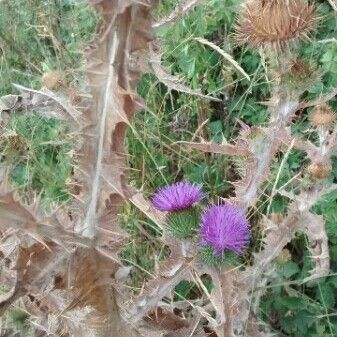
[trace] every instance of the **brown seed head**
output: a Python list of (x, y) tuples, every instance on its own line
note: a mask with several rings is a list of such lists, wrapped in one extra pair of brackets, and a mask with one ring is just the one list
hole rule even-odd
[(42, 85), (49, 89), (50, 90), (56, 90), (61, 88), (62, 87), (66, 87), (67, 85), (67, 81), (65, 77), (65, 74), (59, 71), (50, 71), (52, 72), (45, 73), (42, 78)]
[(286, 46), (288, 42), (294, 39), (301, 39), (308, 38), (307, 34), (312, 30), (316, 21), (315, 12), (315, 7), (301, 0), (248, 0), (247, 4), (238, 19), (236, 34), (237, 40), (242, 43), (249, 43), (254, 47), (258, 47), (267, 44), (274, 45), (277, 47), (282, 48)]
[(329, 164), (325, 163), (312, 163), (308, 168), (308, 172), (311, 178), (314, 179), (324, 179), (328, 177), (330, 175), (331, 171), (331, 167)]
[(74, 88), (70, 88), (68, 92), (69, 99), (72, 105), (79, 105), (81, 103), (82, 99), (80, 92), (79, 92), (75, 89)]
[(291, 254), (289, 250), (285, 248), (286, 249), (283, 249), (277, 258), (277, 262), (282, 265), (286, 263), (291, 260)]
[(322, 126), (326, 126), (328, 127), (332, 125), (336, 119), (336, 115), (335, 113), (329, 106), (325, 105), (320, 105), (322, 106), (317, 106), (312, 112), (309, 118), (312, 125), (318, 127)]

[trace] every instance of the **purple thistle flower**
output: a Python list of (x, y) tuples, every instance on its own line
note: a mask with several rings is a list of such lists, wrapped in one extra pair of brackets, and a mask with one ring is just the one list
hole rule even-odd
[(203, 213), (202, 218), (200, 232), (199, 232), (202, 239), (201, 244), (212, 247), (215, 255), (221, 255), (225, 250), (229, 250), (239, 254), (247, 247), (249, 240), (250, 233), (249, 232), (249, 224), (243, 212), (235, 206), (228, 204), (225, 205), (211, 206)]
[(198, 185), (185, 182), (180, 182), (165, 187), (159, 190), (154, 196), (152, 200), (153, 206), (157, 209), (161, 211), (165, 211), (172, 212), (181, 210), (186, 209), (190, 207), (195, 203), (201, 200), (204, 196), (202, 191), (202, 187)]

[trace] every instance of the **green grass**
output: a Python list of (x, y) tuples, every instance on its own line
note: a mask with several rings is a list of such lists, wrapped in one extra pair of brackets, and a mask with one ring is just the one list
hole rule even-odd
[(39, 89), (41, 76), (48, 71), (55, 70), (64, 71), (71, 82), (79, 83), (81, 70), (83, 47), (92, 37), (97, 21), (96, 15), (84, 0), (73, 1), (69, 0), (44, 1), (36, 0), (17, 0), (13, 1), (1, 1), (0, 6), (0, 66), (1, 76), (0, 95), (7, 94), (13, 90), (12, 83), (17, 83)]
[[(145, 101), (147, 109), (137, 114), (128, 133), (126, 142), (129, 152), (130, 184), (144, 190), (145, 195), (149, 197), (157, 188), (174, 181), (185, 180), (202, 183), (211, 201), (233, 194), (232, 182), (239, 178), (240, 163), (227, 157), (188, 150), (176, 142), (183, 140), (191, 140), (199, 126), (208, 120), (200, 134), (204, 139), (220, 143), (224, 138), (229, 141), (235, 138), (239, 131), (238, 119), (250, 125), (263, 126), (269, 118), (267, 109), (259, 103), (270, 98), (271, 85), (266, 76), (258, 52), (238, 47), (234, 42), (232, 35), (235, 16), (240, 6), (240, 0), (208, 0), (174, 25), (160, 28), (157, 33), (163, 40), (164, 64), (173, 72), (183, 76), (190, 87), (221, 98), (223, 102), (215, 103), (168, 90), (152, 75), (144, 75), (138, 86), (138, 91)], [(17, 83), (39, 89), (42, 75), (51, 70), (63, 70), (72, 86), (82, 86), (83, 47), (91, 38), (98, 18), (83, 1), (60, 0), (43, 2), (36, 0), (0, 1), (0, 75), (0, 95), (14, 92), (11, 83)], [(332, 336), (337, 335), (337, 305), (334, 294), (337, 290), (337, 194), (333, 193), (315, 207), (314, 211), (326, 218), (332, 260), (331, 275), (312, 285), (301, 285), (301, 280), (307, 276), (311, 265), (305, 237), (300, 236), (287, 247), (291, 255), (287, 261), (281, 261), (277, 266), (277, 277), (265, 290), (266, 295), (261, 306), (263, 318), (281, 335), (301, 337)], [(13, 116), (0, 142), (1, 158), (11, 165), (11, 182), (29, 199), (38, 194), (46, 208), (56, 203), (66, 203), (71, 193), (67, 184), (72, 164), (72, 137), (65, 124), (33, 114), (28, 116), (22, 113)], [(161, 230), (129, 203), (123, 209), (121, 220), (132, 239), (129, 245), (121, 254), (123, 261), (133, 267), (130, 285), (137, 291), (141, 286), (144, 279), (151, 277), (156, 263), (169, 253), (160, 241)], [(327, 1), (316, 1), (319, 5), (319, 13), (323, 19), (311, 43), (303, 45), (298, 52), (321, 72), (321, 79), (305, 94), (308, 99), (337, 86), (337, 43), (332, 40), (336, 35), (336, 13), (332, 11)], [(254, 238), (259, 238), (260, 229), (257, 225), (262, 213), (286, 211), (287, 199), (280, 197), (268, 198), (284, 157), (280, 154), (274, 161), (270, 181), (265, 185), (256, 208), (251, 213), (251, 221), (254, 227)], [(291, 150), (280, 171), (277, 187), (284, 185), (298, 172), (309, 164), (302, 152)], [(215, 51), (195, 40), (196, 37), (203, 37), (212, 41), (234, 56), (251, 78), (249, 82)], [(311, 132), (308, 122), (308, 111), (303, 111), (293, 128), (294, 132), (310, 136)], [(188, 283), (183, 283), (176, 288), (177, 296), (193, 298), (197, 291)], [(169, 0), (159, 6), (154, 14), (159, 18), (171, 10), (177, 0)], [(330, 181), (337, 183), (337, 165), (335, 165)], [(255, 240), (251, 248), (259, 247), (260, 241)], [(304, 176), (301, 184), (307, 184), (309, 178)], [(337, 107), (336, 100), (331, 105)]]
[(9, 123), (4, 131), (0, 140), (0, 161), (4, 161), (10, 168), (10, 175), (9, 179), (13, 186), (21, 192), (30, 203), (37, 193), (44, 207), (48, 207), (55, 203), (63, 203), (69, 200), (70, 196), (69, 188), (67, 185), (67, 181), (70, 176), (72, 165), (72, 155), (71, 136), (69, 135), (67, 126), (62, 122), (51, 119), (44, 118), (35, 113), (31, 114), (17, 114), (12, 117)]

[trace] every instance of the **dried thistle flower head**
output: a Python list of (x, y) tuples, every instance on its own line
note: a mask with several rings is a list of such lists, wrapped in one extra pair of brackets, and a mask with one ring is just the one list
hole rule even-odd
[(226, 204), (228, 205), (218, 205), (209, 207), (204, 213), (203, 212), (200, 230), (201, 242), (203, 246), (211, 246), (215, 255), (221, 255), (225, 253), (225, 251), (231, 251), (237, 254), (241, 254), (248, 244), (250, 234), (249, 227), (249, 223), (246, 218), (244, 213), (234, 205)]
[(314, 179), (324, 179), (328, 177), (330, 175), (331, 171), (331, 167), (329, 164), (325, 163), (312, 163), (308, 168), (308, 172), (311, 178)]
[(249, 0), (240, 16), (239, 15), (236, 31), (236, 35), (239, 42), (244, 43), (248, 43), (255, 47), (258, 47), (267, 44), (275, 45), (276, 47), (283, 48), (290, 41), (294, 39), (299, 39), (308, 38), (307, 34), (312, 30), (316, 21), (315, 12), (315, 7), (301, 0)]
[(283, 265), (287, 263), (287, 262), (291, 260), (291, 254), (289, 250), (285, 248), (286, 249), (283, 249), (277, 258), (277, 262), (281, 265)]
[(312, 75), (313, 71), (311, 67), (306, 63), (302, 60), (298, 58), (294, 58), (290, 60), (290, 72), (297, 75), (298, 76), (306, 77), (310, 77)]
[(49, 89), (50, 90), (56, 90), (61, 88), (62, 87), (66, 87), (67, 85), (67, 81), (64, 73), (60, 71), (52, 71), (44, 74), (42, 78), (42, 85)]
[(82, 99), (81, 95), (77, 90), (73, 88), (69, 88), (68, 94), (69, 98), (70, 101), (72, 105), (77, 105), (81, 103)]
[(314, 109), (309, 117), (310, 121), (312, 125), (318, 127), (323, 126), (327, 126), (327, 127), (331, 126), (336, 119), (336, 115), (335, 113), (329, 106), (325, 105), (320, 105), (322, 106), (318, 106)]

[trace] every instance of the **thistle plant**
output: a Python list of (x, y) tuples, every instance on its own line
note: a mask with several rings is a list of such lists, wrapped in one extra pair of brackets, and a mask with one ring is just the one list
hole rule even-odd
[[(56, 117), (66, 122), (79, 139), (75, 142), (74, 169), (70, 180), (73, 187), (73, 199), (68, 207), (58, 208), (47, 214), (40, 208), (38, 196), (29, 204), (25, 204), (18, 193), (9, 186), (6, 172), (1, 176), (0, 195), (0, 227), (4, 243), (0, 250), (7, 261), (3, 270), (8, 292), (1, 298), (0, 309), (2, 313), (19, 302), (30, 315), (36, 319), (37, 335), (76, 336), (163, 336), (168, 337), (191, 336), (205, 337), (209, 335), (221, 337), (242, 336), (271, 336), (270, 327), (260, 319), (259, 307), (263, 286), (272, 281), (276, 271), (275, 266), (287, 250), (287, 246), (299, 232), (307, 236), (313, 269), (303, 282), (313, 282), (330, 272), (329, 250), (324, 218), (313, 212), (313, 207), (322, 197), (337, 188), (327, 179), (331, 170), (331, 158), (337, 147), (337, 131), (334, 112), (328, 102), (336, 95), (337, 90), (310, 101), (302, 99), (306, 90), (320, 76), (297, 52), (297, 45), (308, 40), (318, 21), (315, 6), (303, 0), (247, 0), (238, 16), (234, 38), (241, 45), (258, 49), (265, 63), (266, 77), (271, 79), (271, 96), (265, 104), (270, 117), (264, 127), (252, 127), (240, 121), (236, 139), (216, 143), (200, 138), (178, 143), (181, 147), (233, 158), (241, 164), (241, 177), (233, 183), (234, 189), (215, 205), (207, 199), (200, 185), (182, 182), (160, 189), (150, 201), (141, 191), (128, 184), (126, 153), (124, 138), (132, 116), (142, 105), (135, 92), (137, 82), (141, 74), (148, 71), (147, 62), (160, 81), (169, 88), (217, 102), (221, 99), (187, 88), (161, 65), (160, 41), (153, 41), (153, 27), (169, 24), (195, 6), (198, 1), (187, 1), (159, 23), (152, 22), (150, 13), (156, 4), (156, 0), (90, 0), (90, 4), (98, 10), (102, 18), (95, 40), (86, 51), (86, 85), (78, 105), (62, 88), (68, 84), (60, 79), (50, 85), (50, 78), (44, 78), (44, 87), (38, 91), (15, 84), (21, 94), (5, 96), (1, 101), (1, 132), (6, 126), (5, 115), (18, 111)], [(121, 205), (128, 200), (162, 229), (161, 241), (169, 250), (168, 258), (158, 263), (155, 273), (141, 288), (138, 293), (131, 293), (127, 283), (129, 268), (123, 265), (119, 254), (130, 238), (120, 226)], [(272, 169), (276, 155), (282, 153), (285, 158), (292, 149), (303, 151), (310, 162), (306, 171), (300, 172), (307, 180), (293, 179), (280, 187)], [(278, 194), (289, 200), (287, 211), (279, 216), (271, 216), (270, 207), (253, 223), (250, 216), (263, 201), (271, 202)], [(176, 302), (171, 295), (182, 280), (193, 282), (203, 293), (197, 300)], [(306, 139), (292, 132), (291, 127), (304, 109), (310, 109), (310, 121), (315, 137)], [(208, 290), (203, 281), (206, 274), (213, 286)], [(238, 69), (243, 70), (234, 59), (221, 51)], [(270, 180), (274, 183), (271, 192), (265, 187)], [(202, 199), (212, 204), (207, 208), (201, 204)], [(249, 255), (247, 259), (239, 259), (243, 253)]]

